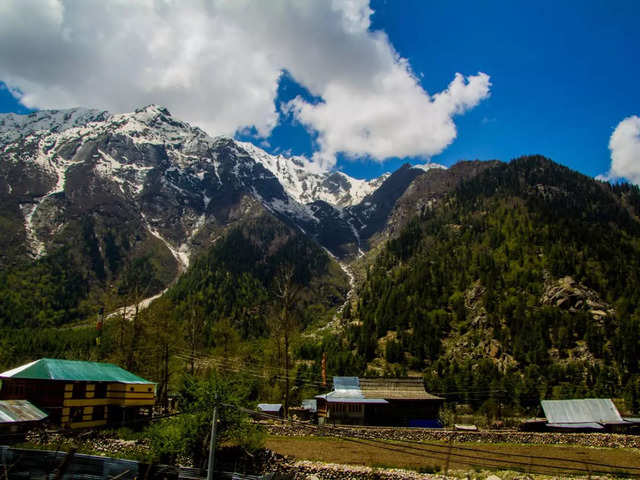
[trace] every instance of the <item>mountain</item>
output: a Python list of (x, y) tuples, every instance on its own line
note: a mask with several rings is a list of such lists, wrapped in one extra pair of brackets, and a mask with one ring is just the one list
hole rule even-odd
[[(62, 111), (44, 111), (21, 116), (12, 114), (0, 116), (0, 194), (4, 219), (11, 233), (4, 245), (3, 265), (17, 257), (39, 258), (59, 242), (59, 234), (69, 218), (102, 209), (124, 212), (135, 228), (141, 228), (168, 248), (182, 269), (186, 267), (193, 249), (205, 244), (217, 235), (216, 228), (234, 221), (239, 213), (235, 208), (241, 196), (251, 197), (269, 210), (306, 230), (314, 231), (322, 244), (325, 221), (344, 234), (326, 245), (341, 257), (350, 253), (349, 244), (357, 245), (359, 232), (351, 226), (356, 218), (359, 230), (376, 228), (367, 223), (367, 212), (356, 206), (380, 199), (371, 196), (380, 189), (386, 192), (391, 184), (398, 184), (397, 176), (386, 175), (371, 181), (356, 180), (340, 172), (320, 172), (312, 163), (301, 157), (272, 156), (251, 144), (223, 137), (210, 137), (201, 130), (176, 119), (164, 108), (152, 105), (130, 114), (110, 115), (106, 112), (82, 109)], [(396, 190), (400, 193), (408, 184), (407, 178)], [(384, 213), (375, 215), (379, 224)], [(415, 169), (411, 179), (423, 171)]]
[[(0, 240), (0, 273), (7, 292), (16, 284), (24, 285), (0, 306), (0, 316), (17, 325), (33, 316), (59, 318), (54, 324), (87, 314), (96, 298), (109, 289), (124, 293), (123, 280), (144, 270), (144, 295), (158, 294), (191, 265), (192, 260), (205, 252), (230, 230), (260, 216), (272, 216), (300, 235), (307, 236), (338, 258), (349, 259), (368, 246), (364, 243), (373, 232), (386, 228), (385, 220), (394, 201), (424, 170), (410, 168), (411, 174), (396, 173), (368, 181), (354, 179), (341, 172), (322, 172), (303, 157), (273, 156), (252, 145), (225, 137), (211, 137), (203, 131), (173, 117), (167, 109), (153, 104), (130, 113), (113, 115), (103, 111), (83, 109), (41, 111), (26, 115), (0, 115), (0, 222), (5, 233)], [(31, 289), (41, 289), (45, 309), (27, 298)], [(380, 209), (372, 216), (371, 201)], [(41, 285), (42, 279), (50, 279), (50, 285)]]
[[(401, 214), (397, 226), (404, 224), (386, 244), (368, 271), (354, 307), (347, 314), (350, 340), (371, 373), (423, 372), (432, 391), (451, 392), (451, 398), (496, 413), (500, 404), (536, 409), (539, 399), (578, 396), (627, 396), (636, 407), (639, 397), (640, 368), (637, 339), (640, 332), (640, 190), (635, 186), (600, 182), (570, 170), (538, 155), (505, 162), (467, 162), (416, 180), (396, 204), (396, 212), (413, 209), (418, 215)], [(456, 171), (461, 180), (451, 189), (451, 180)]]
[(634, 186), (599, 182), (536, 155), (510, 161), (462, 161), (447, 169), (434, 164), (408, 165), (372, 181), (356, 180), (340, 172), (322, 172), (304, 158), (269, 154), (251, 144), (214, 136), (173, 117), (165, 108), (152, 105), (125, 115), (81, 109), (0, 116), (0, 330), (0, 365), (33, 355), (74, 351), (99, 356), (103, 350), (117, 360), (144, 368), (144, 354), (136, 360), (133, 353), (141, 344), (152, 350), (135, 321), (109, 334), (98, 351), (91, 332), (75, 328), (59, 339), (45, 327), (85, 321), (103, 307), (109, 312), (135, 311), (142, 299), (164, 294), (146, 313), (145, 328), (153, 332), (156, 319), (175, 322), (176, 344), (190, 343), (190, 356), (198, 349), (282, 360), (281, 344), (264, 347), (277, 330), (279, 289), (286, 274), (300, 288), (295, 309), (301, 333), (295, 344), (296, 373), (317, 377), (324, 353), (329, 374), (423, 374), (432, 391), (445, 392), (451, 399), (494, 414), (502, 408), (533, 411), (541, 397), (624, 396), (632, 407), (640, 405), (640, 308), (640, 190)]

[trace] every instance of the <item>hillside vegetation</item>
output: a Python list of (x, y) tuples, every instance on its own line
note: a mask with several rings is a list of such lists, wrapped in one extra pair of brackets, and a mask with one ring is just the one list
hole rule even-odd
[(540, 397), (625, 395), (632, 409), (637, 409), (640, 386), (640, 312), (638, 305), (640, 290), (640, 192), (637, 187), (623, 184), (613, 186), (583, 176), (540, 156), (522, 158), (492, 168), (458, 186), (450, 196), (409, 223), (396, 238), (390, 241), (368, 272), (356, 306), (348, 315), (351, 321), (350, 337), (357, 352), (369, 362), (369, 368), (380, 373), (423, 371), (431, 391), (450, 393), (450, 398), (495, 412), (504, 405), (534, 410)]

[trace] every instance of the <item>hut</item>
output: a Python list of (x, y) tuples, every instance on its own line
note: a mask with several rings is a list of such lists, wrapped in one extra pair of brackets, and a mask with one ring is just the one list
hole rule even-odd
[(23, 440), (26, 432), (40, 424), (47, 418), (47, 414), (26, 400), (0, 400), (0, 443), (15, 443)]
[(27, 400), (48, 413), (51, 422), (66, 428), (86, 428), (112, 424), (123, 424), (143, 418), (150, 417), (155, 400), (155, 384), (121, 368), (113, 364), (43, 358), (0, 374), (1, 385), (0, 392), (0, 399), (9, 400)]
[(386, 378), (333, 377), (333, 391), (326, 394), (316, 396), (319, 423), (331, 422), (345, 424), (407, 426), (439, 426), (437, 420), (440, 407), (444, 399), (426, 392), (422, 377)]

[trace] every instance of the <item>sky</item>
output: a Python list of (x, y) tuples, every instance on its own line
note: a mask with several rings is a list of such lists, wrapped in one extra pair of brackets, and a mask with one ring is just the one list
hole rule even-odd
[(202, 128), (212, 135), (224, 134), (251, 141), (273, 154), (304, 155), (322, 169), (338, 169), (358, 178), (372, 178), (406, 163), (436, 162), (448, 166), (465, 159), (509, 159), (528, 154), (541, 154), (592, 177), (640, 183), (640, 28), (640, 2), (574, 0), (525, 2), (332, 0), (308, 2), (292, 0), (253, 1), (245, 0), (149, 0), (131, 3), (124, 0), (6, 0), (0, 3), (0, 112), (24, 113), (36, 109), (82, 106), (125, 112), (152, 103), (164, 105), (176, 116)]

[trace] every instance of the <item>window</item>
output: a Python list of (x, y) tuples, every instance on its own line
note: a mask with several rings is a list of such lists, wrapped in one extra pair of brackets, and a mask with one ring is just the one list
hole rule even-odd
[(70, 412), (70, 421), (75, 423), (76, 422), (81, 422), (83, 419), (83, 408), (85, 407), (71, 407)]
[(92, 420), (103, 420), (105, 417), (105, 406), (95, 406), (93, 410)]
[(107, 383), (97, 383), (95, 389), (95, 398), (106, 398), (107, 396)]
[(85, 398), (86, 394), (86, 383), (82, 382), (78, 382), (73, 384), (72, 398)]

